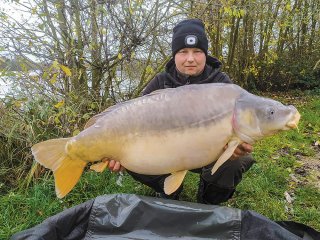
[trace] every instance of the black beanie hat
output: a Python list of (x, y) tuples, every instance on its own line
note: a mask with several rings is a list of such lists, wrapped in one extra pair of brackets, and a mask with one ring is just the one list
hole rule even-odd
[(198, 48), (202, 50), (207, 56), (208, 46), (208, 40), (205, 31), (204, 25), (202, 21), (198, 19), (187, 19), (189, 20), (184, 20), (179, 23), (173, 28), (172, 45), (172, 51), (173, 57), (180, 50), (184, 48)]

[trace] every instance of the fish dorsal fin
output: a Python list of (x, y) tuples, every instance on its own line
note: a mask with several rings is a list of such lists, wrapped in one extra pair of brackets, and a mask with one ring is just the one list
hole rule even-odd
[(164, 190), (165, 194), (169, 195), (176, 191), (180, 186), (182, 184), (183, 180), (184, 179), (187, 172), (187, 170), (182, 170), (184, 171), (180, 171), (172, 173), (172, 174), (165, 179), (164, 184)]
[[(150, 93), (146, 95), (143, 96), (150, 96), (157, 95), (163, 92), (165, 90), (163, 89), (158, 89), (156, 90), (155, 90)], [(167, 88), (166, 90), (168, 91)], [(169, 89), (171, 89), (170, 87)]]
[(241, 140), (239, 139), (230, 139), (232, 140), (228, 142), (228, 146), (227, 149), (226, 149), (215, 163), (211, 171), (211, 175), (213, 175), (221, 165), (231, 157), (237, 147), (241, 142)]
[(93, 125), (101, 118), (118, 108), (126, 103), (126, 102), (122, 103), (118, 103), (115, 105), (109, 107), (102, 112), (97, 114), (98, 115), (95, 115), (89, 119), (87, 123), (85, 124), (84, 129), (88, 128)]
[(99, 115), (103, 113), (98, 113), (100, 114), (95, 115), (89, 119), (87, 123), (85, 124), (84, 129), (88, 128), (96, 123), (96, 122), (101, 116)]

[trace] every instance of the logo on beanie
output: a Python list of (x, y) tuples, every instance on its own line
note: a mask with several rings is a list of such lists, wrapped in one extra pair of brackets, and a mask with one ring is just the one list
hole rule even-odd
[(185, 38), (185, 45), (188, 46), (195, 46), (197, 44), (198, 40), (197, 36), (193, 35), (187, 35)]

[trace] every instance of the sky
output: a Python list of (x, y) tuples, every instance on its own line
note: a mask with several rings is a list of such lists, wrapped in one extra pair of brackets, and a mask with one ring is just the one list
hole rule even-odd
[(0, 9), (6, 13), (11, 17), (12, 17), (17, 20), (18, 20), (24, 17), (27, 17), (28, 14), (17, 10), (18, 8), (17, 4), (11, 1), (0, 0)]

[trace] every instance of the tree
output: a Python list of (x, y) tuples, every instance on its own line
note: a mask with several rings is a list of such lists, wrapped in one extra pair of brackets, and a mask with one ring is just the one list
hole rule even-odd
[[(84, 1), (74, 0), (36, 0), (28, 2), (15, 1), (20, 9), (31, 13), (29, 19), (18, 21), (3, 12), (1, 14), (3, 20), (0, 25), (3, 38), (0, 43), (0, 47), (7, 49), (11, 58), (19, 58), (24, 66), (25, 72), (22, 77), (21, 86), (26, 90), (38, 88), (46, 88), (51, 94), (65, 97), (72, 93), (105, 102), (110, 99), (114, 102), (134, 96), (138, 96), (145, 85), (166, 62), (170, 53), (166, 39), (170, 35), (172, 22), (181, 13), (174, 2), (160, 0), (154, 1), (132, 0), (106, 1), (88, 0)], [(28, 76), (29, 64), (36, 64), (39, 75), (36, 82)]]
[(312, 68), (315, 64), (320, 54), (320, 18), (320, 3), (316, 0), (278, 0), (274, 1), (254, 0), (229, 1), (223, 0), (216, 1), (205, 0), (201, 1), (188, 1), (192, 8), (189, 12), (190, 16), (202, 19), (205, 23), (211, 44), (211, 52), (223, 62), (225, 71), (230, 74), (237, 83), (247, 88), (257, 88), (262, 90), (273, 89), (283, 89), (299, 87), (306, 88), (319, 87), (319, 79), (316, 79), (312, 73)]

